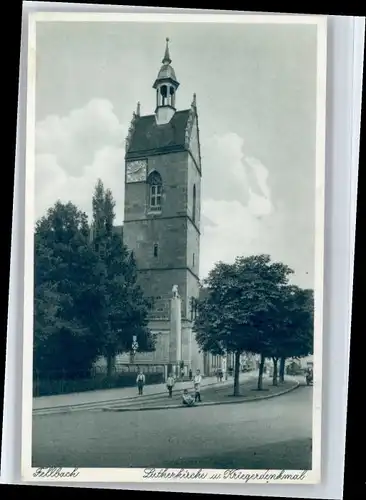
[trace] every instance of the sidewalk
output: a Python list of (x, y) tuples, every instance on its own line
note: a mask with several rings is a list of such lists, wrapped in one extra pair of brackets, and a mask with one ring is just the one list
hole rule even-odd
[[(33, 398), (33, 411), (80, 406), (85, 406), (98, 404), (99, 405), (107, 404), (122, 400), (138, 399), (136, 387), (127, 387), (123, 388), (109, 389), (50, 396), (45, 396)], [(146, 385), (144, 388), (144, 396), (153, 396), (161, 394), (166, 394), (166, 384), (160, 384)], [(202, 388), (215, 384), (220, 384), (220, 386), (229, 385), (233, 385), (233, 379), (232, 377), (225, 381), (218, 383), (216, 377), (204, 377), (201, 384)], [(193, 381), (185, 381), (175, 383), (175, 390), (180, 391), (185, 388), (192, 389), (193, 385)], [(241, 379), (254, 375), (250, 373), (241, 374)]]
[[(263, 391), (257, 391), (257, 378), (254, 374), (250, 374), (241, 381), (240, 386), (240, 396), (233, 396), (233, 379), (230, 384), (224, 383), (216, 383), (202, 388), (201, 393), (202, 403), (196, 403), (195, 406), (204, 406), (246, 402), (269, 398), (287, 393), (299, 386), (299, 382), (293, 377), (287, 377), (284, 383), (279, 383), (278, 387), (272, 385), (272, 380), (267, 377), (263, 379)], [(102, 408), (106, 411), (126, 411), (147, 410), (177, 408), (183, 408), (182, 399), (182, 392), (176, 389), (173, 391), (173, 397), (169, 398), (167, 394), (156, 396), (146, 396), (132, 400), (120, 401)]]

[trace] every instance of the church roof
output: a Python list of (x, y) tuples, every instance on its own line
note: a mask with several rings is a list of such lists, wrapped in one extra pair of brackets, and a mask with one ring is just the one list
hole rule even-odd
[(157, 79), (158, 80), (171, 79), (175, 81), (177, 81), (176, 75), (174, 70), (170, 64), (164, 64), (161, 68), (158, 74)]
[(185, 149), (185, 136), (190, 110), (183, 110), (176, 112), (169, 123), (161, 125), (156, 124), (155, 115), (137, 116), (134, 123), (134, 129), (132, 132), (127, 153), (125, 158), (135, 158), (145, 154), (155, 154), (159, 153), (181, 151)]

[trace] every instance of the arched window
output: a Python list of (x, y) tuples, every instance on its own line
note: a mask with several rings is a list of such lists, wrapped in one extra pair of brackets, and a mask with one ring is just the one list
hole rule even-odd
[(193, 190), (193, 196), (192, 213), (192, 218), (193, 222), (196, 222), (196, 186), (194, 183)]
[(168, 87), (166, 85), (162, 85), (160, 91), (162, 99), (162, 105), (163, 107), (166, 103), (166, 100), (168, 96)]
[(164, 106), (168, 105), (174, 107), (175, 103), (175, 89), (173, 86), (169, 85), (161, 85), (157, 90), (157, 107), (160, 106)]
[(161, 177), (159, 173), (154, 171), (148, 176), (149, 194), (149, 210), (155, 212), (161, 212), (162, 194), (162, 181)]
[(170, 100), (169, 104), (173, 107), (175, 107), (175, 91), (174, 87), (170, 86)]

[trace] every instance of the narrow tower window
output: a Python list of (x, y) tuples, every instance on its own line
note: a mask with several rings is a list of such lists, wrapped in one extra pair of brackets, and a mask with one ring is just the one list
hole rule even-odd
[(193, 199), (192, 214), (192, 218), (193, 222), (196, 222), (196, 186), (194, 183), (193, 190)]
[(168, 97), (168, 90), (166, 85), (163, 85), (160, 90), (160, 91), (162, 98), (162, 106), (165, 106), (167, 97)]
[(173, 107), (175, 107), (175, 91), (173, 86), (170, 86), (170, 100), (169, 104)]
[(149, 191), (149, 210), (155, 212), (161, 212), (162, 192), (162, 180), (160, 174), (155, 171), (150, 174), (148, 179)]
[(151, 187), (150, 206), (151, 210), (158, 211), (162, 210), (161, 209), (161, 186), (159, 185), (152, 185)]
[(158, 251), (159, 247), (158, 249), (158, 244), (154, 244), (153, 251), (154, 257), (158, 257)]

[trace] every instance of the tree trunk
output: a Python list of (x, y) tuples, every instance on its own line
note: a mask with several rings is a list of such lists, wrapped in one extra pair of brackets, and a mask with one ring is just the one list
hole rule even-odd
[(240, 372), (240, 351), (236, 351), (235, 353), (235, 357), (234, 376), (234, 396), (239, 396), (240, 394), (239, 376)]
[(278, 384), (278, 358), (276, 357), (274, 357), (272, 358), (273, 362), (273, 386), (277, 386)]
[(106, 359), (107, 357), (107, 376), (109, 379), (112, 375), (114, 370), (115, 362), (115, 358), (114, 354), (107, 354)]
[(285, 357), (281, 357), (280, 360), (279, 374), (280, 382), (283, 383), (284, 383), (285, 373), (285, 363), (286, 359)]
[(263, 374), (264, 370), (265, 356), (262, 354), (261, 354), (259, 366), (259, 371), (257, 389), (260, 390), (258, 391), (263, 390)]

